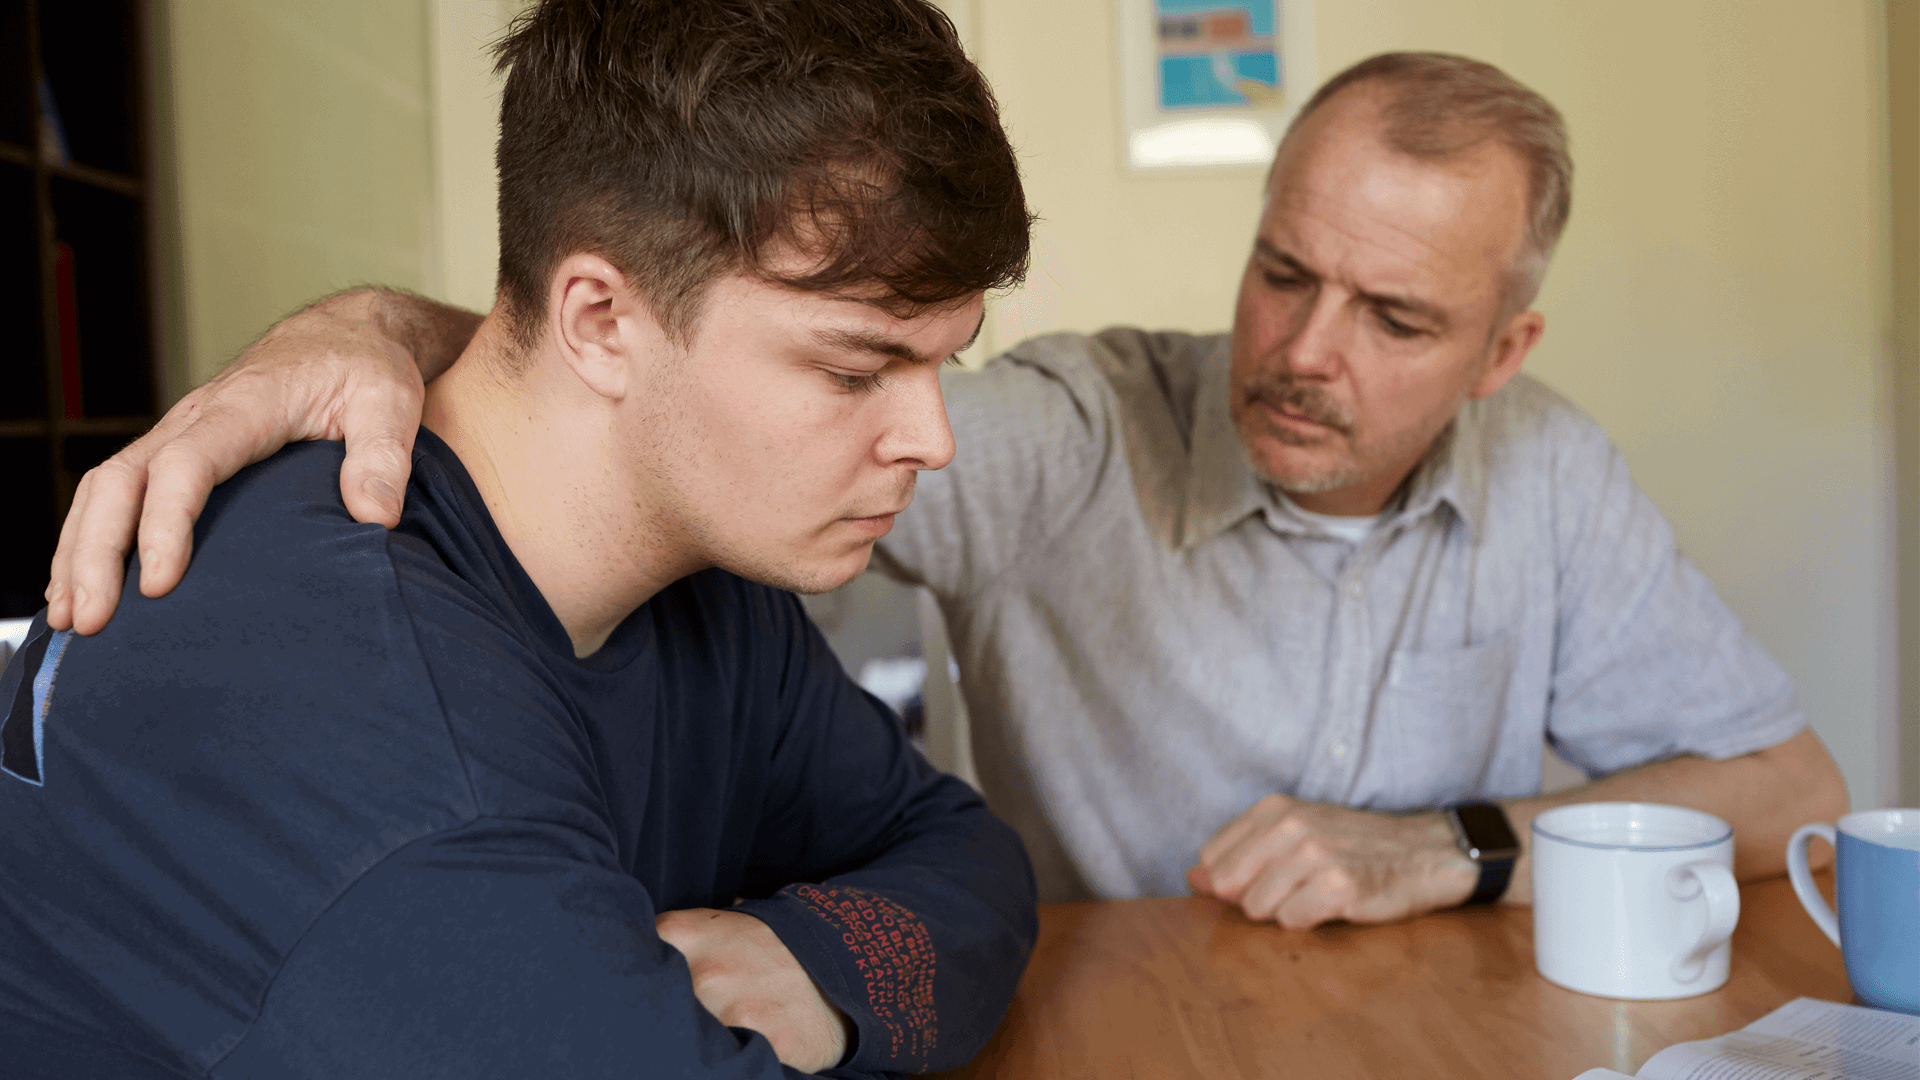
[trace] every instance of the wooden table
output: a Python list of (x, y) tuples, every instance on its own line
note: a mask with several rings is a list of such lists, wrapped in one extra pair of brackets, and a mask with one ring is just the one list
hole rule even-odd
[(947, 1076), (1011, 1080), (1151, 1078), (1335, 1080), (1339, 1078), (1569, 1080), (1590, 1067), (1605, 1066), (1631, 1075), (1650, 1055), (1671, 1044), (1738, 1029), (1798, 995), (1851, 1002), (1839, 952), (1805, 915), (1785, 878), (1745, 887), (1728, 984), (1710, 994), (1674, 1002), (1622, 1002), (1576, 994), (1544, 981), (1533, 968), (1531, 911), (1522, 907), (1445, 912), (1387, 926), (1332, 926), (1306, 932), (1254, 924), (1218, 901), (1185, 898), (1042, 906), (1038, 947), (1004, 1024), (973, 1065)]

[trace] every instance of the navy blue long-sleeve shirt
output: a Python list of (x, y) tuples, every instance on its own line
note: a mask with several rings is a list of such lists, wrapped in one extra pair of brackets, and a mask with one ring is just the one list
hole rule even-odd
[(958, 1066), (983, 1044), (1008, 1004), (1035, 935), (1032, 876), (1017, 840), (961, 782), (935, 772), (910, 748), (893, 716), (849, 680), (792, 596), (716, 570), (691, 575), (657, 594), (584, 660), (501, 538), (457, 457), (423, 429), (402, 524), (392, 532), (351, 521), (336, 494), (341, 448), (328, 442), (290, 447), (217, 489), (196, 529), (196, 556), (181, 586), (160, 600), (127, 591), (111, 624), (95, 638), (47, 633), (42, 618), (0, 685), (0, 1075), (282, 1077), (769, 1077), (784, 1073), (764, 1036), (723, 1026), (696, 1001), (685, 960), (653, 931), (659, 911), (731, 905), (768, 923), (858, 1032), (842, 1076)]

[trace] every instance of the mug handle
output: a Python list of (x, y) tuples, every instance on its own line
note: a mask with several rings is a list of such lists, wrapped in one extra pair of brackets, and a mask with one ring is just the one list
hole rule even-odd
[(1837, 918), (1813, 881), (1807, 858), (1807, 841), (1816, 836), (1825, 839), (1828, 844), (1837, 847), (1837, 833), (1834, 826), (1823, 823), (1814, 823), (1803, 826), (1795, 831), (1789, 841), (1786, 854), (1788, 872), (1795, 893), (1810, 917), (1836, 946), (1840, 946), (1840, 932)]
[(1667, 884), (1670, 895), (1679, 900), (1690, 900), (1703, 894), (1707, 907), (1706, 924), (1700, 938), (1690, 951), (1673, 962), (1670, 974), (1678, 983), (1692, 983), (1704, 973), (1706, 958), (1730, 938), (1740, 915), (1740, 895), (1731, 871), (1722, 863), (1711, 861), (1697, 861), (1674, 867), (1667, 875)]

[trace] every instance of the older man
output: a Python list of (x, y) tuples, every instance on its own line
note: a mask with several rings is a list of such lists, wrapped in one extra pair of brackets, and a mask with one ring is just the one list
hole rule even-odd
[[(949, 469), (924, 477), (916, 503), (877, 549), (878, 566), (939, 596), (959, 661), (988, 800), (1024, 834), (1050, 898), (1202, 891), (1290, 926), (1393, 918), (1473, 900), (1528, 900), (1525, 835), (1532, 816), (1555, 803), (1635, 798), (1692, 805), (1725, 816), (1739, 831), (1741, 877), (1775, 874), (1791, 827), (1842, 812), (1845, 785), (1796, 706), (1792, 686), (1675, 548), (1671, 532), (1597, 425), (1519, 369), (1545, 324), (1530, 307), (1569, 211), (1571, 167), (1561, 118), (1548, 102), (1487, 64), (1439, 54), (1390, 54), (1369, 59), (1331, 80), (1303, 109), (1275, 159), (1229, 336), (1111, 331), (1040, 338), (945, 386), (960, 452)], [(360, 394), (298, 343), (333, 314), (294, 318), (240, 367), (183, 403), (157, 431), (89, 478), (55, 564), (51, 611), (87, 630), (103, 622), (144, 489), (143, 590), (164, 592), (181, 573), (187, 524), (211, 482), (289, 437), (346, 437), (364, 446), (342, 479), (348, 503), (366, 520), (391, 520), (399, 508), (374, 497), (404, 474), (398, 454), (418, 390), (389, 337), (357, 324), (371, 342), (351, 367)], [(1544, 746), (1586, 769), (1593, 781), (1550, 798), (1538, 795)], [(423, 301), (381, 300), (408, 319), (451, 318)], [(458, 337), (410, 349), (429, 375)]]

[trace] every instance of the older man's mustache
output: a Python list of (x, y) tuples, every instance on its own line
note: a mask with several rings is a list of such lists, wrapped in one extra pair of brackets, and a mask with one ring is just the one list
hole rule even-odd
[(1261, 378), (1245, 385), (1243, 391), (1248, 401), (1291, 412), (1345, 434), (1350, 434), (1353, 426), (1352, 416), (1319, 387), (1300, 383), (1287, 376)]

